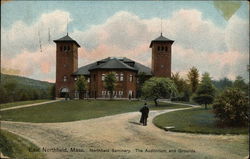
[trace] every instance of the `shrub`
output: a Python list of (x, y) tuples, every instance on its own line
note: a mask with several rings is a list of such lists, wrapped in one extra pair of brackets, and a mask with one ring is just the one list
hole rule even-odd
[(221, 95), (217, 97), (213, 105), (213, 113), (214, 111), (216, 117), (218, 118), (220, 123), (225, 126), (242, 126), (247, 125), (248, 121), (247, 107), (248, 103), (247, 97), (244, 93), (244, 92), (236, 88), (230, 88), (226, 90), (221, 94)]

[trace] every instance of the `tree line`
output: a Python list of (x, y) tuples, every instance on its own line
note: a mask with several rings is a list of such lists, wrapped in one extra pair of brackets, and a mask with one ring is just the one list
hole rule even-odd
[(55, 86), (53, 85), (47, 88), (39, 88), (23, 85), (18, 84), (18, 82), (14, 80), (10, 80), (8, 81), (0, 84), (0, 103), (4, 103), (20, 101), (34, 100), (43, 99), (54, 99), (55, 97)]

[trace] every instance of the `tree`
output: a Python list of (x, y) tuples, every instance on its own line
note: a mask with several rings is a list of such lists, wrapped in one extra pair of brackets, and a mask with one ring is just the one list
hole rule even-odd
[(33, 96), (32, 94), (32, 99), (35, 100), (39, 99), (40, 96), (39, 95), (38, 91), (35, 89), (33, 89), (32, 92)]
[(195, 92), (198, 87), (199, 81), (199, 73), (197, 68), (196, 67), (192, 67), (188, 73), (187, 77), (188, 75), (188, 81), (192, 91), (192, 93), (196, 93)]
[(212, 82), (215, 86), (217, 88), (220, 90), (223, 90), (227, 88), (232, 87), (233, 83), (231, 80), (225, 77), (226, 78), (221, 79), (217, 81), (218, 80), (213, 80)]
[(87, 82), (84, 76), (81, 76), (77, 79), (76, 84), (76, 88), (79, 93), (79, 99), (84, 99), (84, 95), (86, 90), (87, 90)]
[(236, 79), (233, 84), (233, 87), (240, 89), (240, 90), (246, 92), (244, 93), (248, 93), (248, 86), (245, 82), (243, 78), (241, 76), (237, 76)]
[(137, 76), (138, 80), (138, 85), (137, 96), (140, 97), (142, 93), (142, 87), (144, 83), (148, 78), (145, 73), (146, 72), (142, 72), (138, 73), (138, 78)]
[(237, 88), (230, 88), (226, 90), (223, 93), (215, 99), (215, 103), (213, 105), (213, 112), (215, 113), (215, 117), (219, 119), (220, 123), (226, 126), (242, 126), (247, 125), (248, 121), (247, 106), (248, 108), (248, 100), (246, 94)]
[(53, 84), (49, 89), (51, 99), (55, 99), (56, 97), (56, 91), (55, 84)]
[(105, 89), (109, 91), (110, 93), (110, 98), (111, 100), (113, 96), (113, 92), (115, 88), (116, 82), (116, 77), (114, 72), (112, 72), (110, 73), (106, 75), (105, 74), (104, 85)]
[(173, 81), (168, 78), (165, 78), (153, 77), (151, 78), (145, 82), (142, 88), (143, 96), (146, 98), (153, 99), (155, 103), (155, 106), (158, 106), (157, 99), (162, 98), (169, 98), (175, 95), (176, 95), (177, 91), (176, 87)]
[(194, 95), (193, 100), (199, 104), (203, 104), (205, 105), (205, 109), (207, 109), (207, 104), (211, 104), (213, 102), (215, 94), (215, 89), (213, 85), (212, 84), (211, 77), (210, 79), (209, 73), (204, 73), (202, 77), (201, 83), (199, 85), (196, 92), (195, 97)]
[(3, 86), (2, 85), (1, 83), (0, 86), (0, 103), (4, 103), (8, 102), (8, 97), (7, 92)]
[(189, 100), (191, 93), (190, 87), (186, 81), (185, 79), (184, 81), (184, 79), (180, 77), (179, 72), (178, 72), (174, 74), (173, 72), (171, 78), (175, 84), (178, 91), (178, 96), (175, 98), (174, 98), (170, 100), (177, 101), (189, 101)]
[(9, 97), (10, 101), (13, 101), (14, 99), (15, 92), (17, 87), (17, 82), (15, 80), (11, 80), (9, 81), (4, 84), (4, 87)]
[(23, 101), (24, 101), (28, 100), (28, 96), (27, 91), (28, 90), (22, 89), (20, 95), (20, 100)]

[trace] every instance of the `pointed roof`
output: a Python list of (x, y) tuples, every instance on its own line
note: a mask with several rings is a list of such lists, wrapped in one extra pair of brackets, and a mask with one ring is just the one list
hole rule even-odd
[(53, 41), (56, 43), (59, 42), (73, 42), (79, 47), (81, 46), (73, 39), (67, 34), (67, 35), (59, 39)]
[(152, 47), (152, 43), (155, 42), (169, 42), (173, 43), (174, 41), (167, 38), (162, 35), (162, 32), (161, 35), (157, 38), (151, 41), (150, 48)]
[(100, 69), (125, 69), (137, 71), (136, 69), (124, 63), (117, 58), (112, 58), (112, 57), (104, 63), (97, 65), (89, 69), (89, 70)]
[[(123, 69), (128, 70), (137, 71), (138, 73), (143, 72), (147, 75), (152, 76), (151, 69), (146, 66), (143, 65), (125, 57), (121, 58), (112, 57), (108, 57), (108, 58), (103, 59), (87, 65), (80, 67), (77, 71), (72, 74), (75, 75), (90, 75), (90, 71), (92, 70), (99, 69), (110, 69), (108, 70), (117, 69)], [(131, 66), (127, 63), (131, 63), (131, 62), (135, 64)]]

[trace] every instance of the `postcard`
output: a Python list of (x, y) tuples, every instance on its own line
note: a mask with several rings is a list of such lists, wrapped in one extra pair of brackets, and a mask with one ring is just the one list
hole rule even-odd
[(1, 0), (1, 24), (0, 123), (0, 158), (33, 159), (216, 159), (249, 159), (249, 137), (248, 133), (249, 119), (249, 1), (102, 1), (32, 1)]

